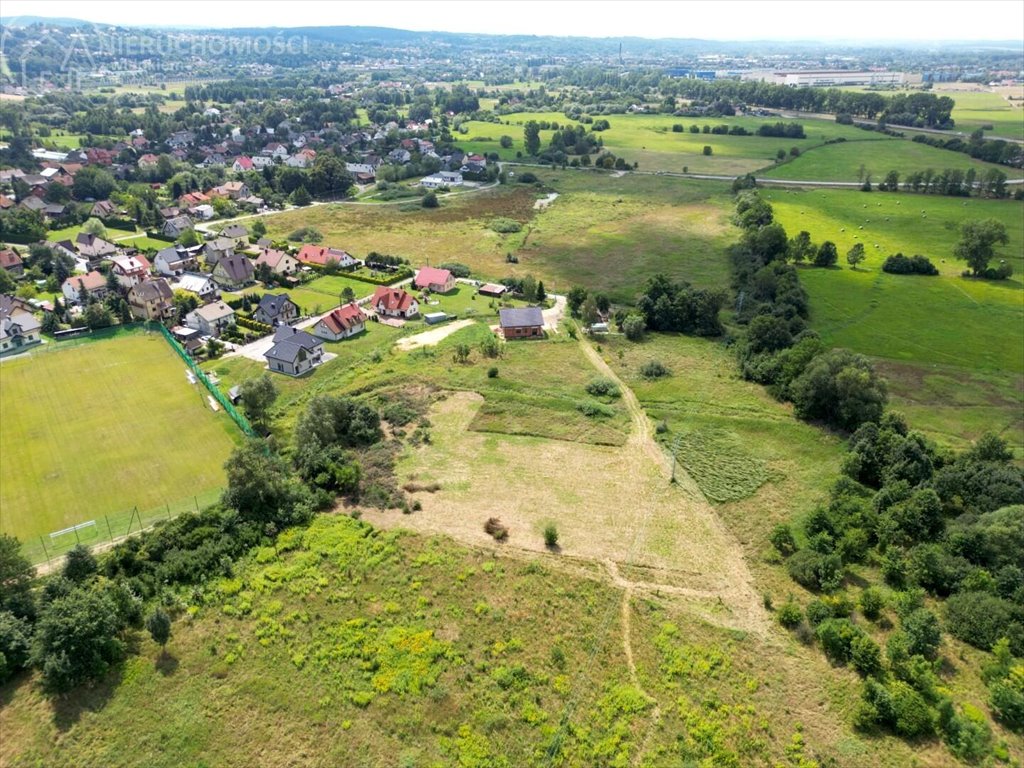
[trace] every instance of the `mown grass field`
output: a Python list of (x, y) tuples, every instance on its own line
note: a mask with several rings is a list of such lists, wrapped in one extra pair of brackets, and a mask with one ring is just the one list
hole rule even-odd
[(223, 464), (238, 438), (238, 429), (224, 413), (211, 413), (202, 387), (187, 384), (184, 365), (160, 335), (131, 332), (55, 350), (52, 345), (30, 355), (0, 362), (0, 437), (5, 447), (0, 453), (0, 525), (3, 531), (27, 540), (88, 520), (96, 520), (106, 539), (103, 515), (122, 513), (137, 505), (140, 511), (204, 494), (224, 484)]

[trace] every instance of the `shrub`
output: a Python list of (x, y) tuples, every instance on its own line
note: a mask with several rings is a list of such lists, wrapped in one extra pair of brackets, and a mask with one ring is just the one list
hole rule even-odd
[(793, 629), (801, 623), (803, 615), (799, 605), (794, 600), (789, 600), (778, 609), (777, 616), (778, 620), (781, 625), (789, 629)]
[(488, 369), (487, 374), (488, 378), (497, 378), (499, 374), (499, 369), (493, 366)]
[(484, 530), (497, 541), (501, 542), (507, 540), (508, 536), (508, 529), (498, 518), (492, 517), (484, 523)]
[(708, 156), (712, 155), (713, 151), (712, 147), (706, 144), (703, 148), (702, 153), (704, 156)]
[(639, 369), (642, 376), (649, 379), (654, 379), (670, 375), (669, 369), (657, 360), (651, 360), (644, 363)]
[(870, 620), (874, 621), (878, 619), (884, 606), (885, 602), (884, 597), (879, 589), (872, 587), (868, 587), (861, 592), (859, 600), (860, 609), (863, 615)]
[(787, 568), (790, 577), (806, 588), (817, 591), (820, 587), (818, 575), (818, 568), (822, 560), (822, 556), (810, 549), (803, 549), (796, 552), (788, 559)]
[(621, 394), (618, 386), (610, 379), (606, 377), (595, 377), (588, 382), (585, 386), (585, 391), (590, 394), (596, 397), (602, 396), (612, 398), (617, 398)]
[(834, 617), (832, 609), (822, 600), (817, 599), (812, 601), (807, 605), (806, 612), (807, 618), (810, 624), (816, 627), (825, 621)]
[(498, 233), (515, 233), (521, 231), (522, 226), (519, 222), (512, 219), (499, 217), (492, 220), (489, 224), (490, 229)]
[(902, 620), (902, 628), (908, 640), (907, 650), (912, 655), (920, 655), (929, 659), (935, 659), (941, 639), (941, 631), (937, 617), (932, 612), (925, 608), (920, 608), (913, 611)]
[(596, 401), (588, 400), (575, 402), (575, 408), (586, 416), (591, 417), (609, 417), (613, 416), (615, 412), (613, 408)]
[(323, 236), (321, 232), (315, 228), (307, 226), (295, 230), (288, 234), (287, 239), (294, 242), (317, 243), (323, 241)]
[(1011, 652), (1018, 656), (1024, 656), (1024, 608), (998, 597), (986, 593), (970, 592), (960, 592), (946, 599), (946, 625), (950, 634), (982, 650), (990, 649), (1002, 636), (1008, 638)]
[(881, 650), (877, 643), (864, 633), (853, 638), (850, 647), (851, 663), (855, 670), (864, 677), (878, 676), (883, 671)]
[(795, 552), (797, 548), (795, 539), (789, 526), (785, 524), (779, 524), (774, 527), (769, 536), (769, 541), (783, 557), (787, 557)]
[(421, 201), (421, 207), (430, 209), (439, 207), (439, 202), (436, 193), (431, 191), (424, 195)]
[(1010, 670), (1007, 677), (992, 682), (989, 687), (990, 705), (997, 718), (1009, 728), (1019, 733), (1024, 733), (1024, 664), (1019, 664)]
[(909, 258), (901, 253), (897, 253), (886, 258), (881, 269), (885, 272), (895, 274), (917, 274), (934, 276), (939, 274), (938, 270), (929, 259), (921, 255), (915, 255)]
[(550, 523), (545, 526), (543, 533), (543, 536), (546, 547), (553, 549), (557, 547), (559, 536), (557, 528), (554, 523)]
[(852, 644), (854, 639), (863, 635), (863, 631), (855, 625), (848, 619), (839, 619), (829, 618), (819, 624), (816, 630), (816, 635), (827, 657), (835, 663), (844, 664), (850, 661), (852, 657)]
[(636, 313), (630, 313), (623, 321), (622, 326), (622, 330), (627, 339), (631, 341), (640, 341), (643, 337), (646, 326), (645, 318), (641, 315)]

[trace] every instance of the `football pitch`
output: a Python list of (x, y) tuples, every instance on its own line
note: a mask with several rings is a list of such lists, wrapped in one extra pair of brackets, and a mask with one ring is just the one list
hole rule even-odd
[[(210, 411), (205, 388), (187, 383), (184, 365), (160, 334), (125, 330), (105, 338), (45, 345), (29, 355), (0, 361), (0, 531), (19, 537), (34, 554), (42, 537), (46, 546), (64, 550), (80, 537), (84, 544), (123, 535), (136, 507), (147, 525), (158, 510), (166, 515), (212, 501), (224, 483), (224, 462), (241, 435), (227, 415)], [(49, 533), (94, 520), (97, 524), (52, 540)]]

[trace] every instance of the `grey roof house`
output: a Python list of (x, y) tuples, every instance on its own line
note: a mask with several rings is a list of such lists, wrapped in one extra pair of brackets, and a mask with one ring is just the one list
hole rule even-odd
[(309, 334), (289, 326), (280, 326), (274, 335), (274, 344), (265, 354), (269, 370), (295, 376), (304, 374), (323, 362), (323, 341)]

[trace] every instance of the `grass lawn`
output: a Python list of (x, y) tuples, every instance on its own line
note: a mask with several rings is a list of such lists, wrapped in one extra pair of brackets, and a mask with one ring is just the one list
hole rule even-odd
[(363, 281), (357, 280), (341, 275), (320, 277), (295, 289), (275, 289), (272, 293), (278, 293), (284, 290), (300, 307), (304, 314), (317, 314), (317, 306), (323, 312), (340, 304), (340, 295), (346, 287), (351, 287), (357, 299), (373, 294), (377, 286)]
[[(966, 170), (973, 168), (980, 174), (991, 168), (999, 169), (1009, 178), (1021, 178), (1021, 170), (976, 160), (963, 153), (950, 151), (903, 139), (889, 138), (882, 141), (851, 141), (814, 148), (787, 163), (765, 170), (762, 175), (771, 178), (804, 180), (857, 182), (861, 180), (859, 172), (862, 165), (874, 183), (881, 182), (889, 171), (898, 170), (902, 178), (917, 171), (953, 169)], [(858, 133), (869, 136), (867, 132), (858, 129)]]
[[(158, 251), (172, 245), (170, 242), (155, 239), (142, 235), (134, 237), (129, 236), (125, 239), (121, 239), (125, 234), (118, 234), (114, 239), (115, 244), (124, 247), (134, 247), (143, 250), (151, 250)], [(109, 230), (113, 233), (119, 231), (115, 230)]]
[(121, 515), (134, 506), (146, 510), (220, 488), (224, 482), (223, 464), (240, 434), (225, 413), (212, 414), (201, 389), (187, 384), (182, 363), (160, 335), (131, 332), (63, 348), (46, 347), (30, 356), (4, 360), (0, 365), (0, 438), (10, 449), (0, 452), (0, 505), (3, 509), (2, 530), (26, 541), (87, 520), (96, 520), (107, 538), (103, 515)]

